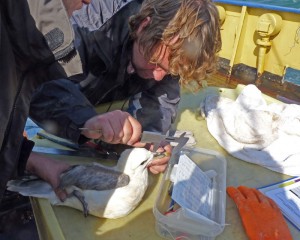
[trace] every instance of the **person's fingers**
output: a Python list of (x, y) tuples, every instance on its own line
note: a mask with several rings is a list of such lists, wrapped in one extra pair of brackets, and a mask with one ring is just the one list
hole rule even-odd
[(127, 118), (131, 125), (132, 129), (132, 133), (131, 137), (127, 143), (128, 145), (132, 145), (139, 141), (141, 137), (142, 129), (142, 127), (140, 123), (134, 118), (130, 115), (129, 114), (128, 118)]
[(130, 115), (128, 113), (128, 115), (124, 117), (123, 132), (123, 136), (121, 140), (121, 143), (130, 145), (130, 140), (132, 137), (134, 129), (133, 128), (131, 121), (129, 119)]
[(149, 165), (149, 170), (153, 173), (155, 174), (160, 173), (165, 171), (168, 165), (169, 159), (170, 161), (172, 147), (170, 146), (172, 145), (167, 145), (163, 147), (165, 148), (159, 148), (157, 152), (161, 152), (162, 154), (154, 158), (154, 159)]
[[(97, 121), (96, 125), (92, 120), (88, 123), (95, 128), (102, 128), (102, 133), (101, 140), (111, 143), (115, 144), (119, 143), (131, 145), (135, 143), (139, 140), (141, 133), (141, 128), (142, 130), (141, 124), (128, 113), (118, 110), (117, 110), (102, 115), (95, 119)], [(85, 124), (85, 128), (86, 126), (88, 124)]]
[[(81, 134), (88, 138), (94, 139), (98, 139), (102, 137), (103, 129), (106, 129), (105, 124), (108, 124), (106, 123), (101, 121), (101, 115), (96, 115), (98, 116), (93, 117), (86, 121), (83, 127), (83, 128), (87, 130), (82, 130)], [(102, 123), (102, 124), (99, 123), (103, 122)]]
[(81, 134), (88, 138), (93, 139), (98, 139), (102, 137), (102, 129), (97, 128), (95, 127), (91, 127), (90, 124), (85, 124), (83, 128), (85, 129), (81, 131)]
[(108, 121), (107, 123), (104, 127), (103, 125), (102, 135), (100, 139), (105, 142), (109, 143), (113, 143), (114, 137), (114, 130), (110, 123)]
[(118, 110), (110, 112), (100, 115), (96, 116), (90, 119), (84, 124), (84, 128), (96, 130), (102, 130), (99, 132), (86, 130), (82, 131), (83, 135), (89, 138), (96, 139), (100, 139), (106, 142), (111, 143), (122, 143), (122, 140), (124, 136), (123, 127), (125, 123), (128, 113), (120, 111), (121, 110)]
[(131, 146), (139, 148), (147, 148), (145, 149), (150, 150), (149, 144), (140, 142), (137, 142), (131, 145)]
[(64, 202), (67, 197), (67, 192), (64, 190), (60, 188), (56, 188), (54, 191), (58, 198), (63, 202)]
[(124, 134), (123, 130), (124, 128), (125, 119), (124, 115), (125, 113), (121, 111), (117, 110), (116, 111), (110, 112), (106, 114), (106, 120), (109, 124), (110, 125), (106, 137), (103, 133), (104, 140), (107, 142), (115, 144), (122, 143), (122, 141)]
[(148, 167), (148, 169), (149, 169), (151, 173), (156, 174), (161, 173), (165, 171), (167, 167), (167, 164), (163, 165), (156, 165)]
[(173, 147), (169, 144), (168, 144), (163, 147), (165, 152), (168, 153), (171, 157), (171, 154)]
[(166, 152), (163, 152), (162, 155), (159, 156), (154, 158), (150, 164), (148, 165), (151, 166), (156, 166), (163, 165), (167, 164), (170, 159), (170, 155), (171, 157), (170, 153)]

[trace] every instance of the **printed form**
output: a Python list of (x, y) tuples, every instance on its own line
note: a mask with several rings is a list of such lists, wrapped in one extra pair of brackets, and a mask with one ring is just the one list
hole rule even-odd
[(300, 228), (300, 182), (298, 182), (293, 184), (283, 187), (268, 191), (265, 194), (276, 202), (283, 213), (299, 230)]

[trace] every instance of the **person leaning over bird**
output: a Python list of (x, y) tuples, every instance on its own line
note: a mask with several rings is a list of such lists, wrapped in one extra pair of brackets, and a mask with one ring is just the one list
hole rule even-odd
[(69, 17), (74, 11), (80, 9), (84, 3), (89, 3), (90, 0), (50, 0), (46, 1), (34, 0), (23, 1), (13, 0), (2, 0), (0, 3), (0, 77), (1, 81), (0, 96), (1, 125), (0, 136), (0, 203), (6, 188), (7, 181), (19, 174), (23, 174), (33, 143), (23, 138), (23, 132), (26, 120), (28, 116), (31, 96), (34, 90), (43, 82), (62, 77), (67, 77), (73, 74), (78, 74), (81, 70), (72, 66), (79, 60), (79, 56), (76, 52), (73, 40), (74, 32), (70, 24)]
[[(201, 86), (201, 80), (215, 69), (217, 54), (221, 46), (219, 19), (218, 11), (214, 3), (209, 0), (133, 0), (129, 1), (119, 0), (92, 0), (90, 5), (86, 6), (72, 15), (73, 26), (76, 34), (75, 43), (77, 49), (80, 54), (83, 73), (69, 78), (63, 78), (46, 83), (35, 93), (31, 103), (30, 116), (37, 124), (53, 134), (81, 144), (90, 139), (100, 139), (105, 142), (118, 144), (119, 143), (141, 147), (145, 146), (139, 142), (141, 132), (145, 130), (166, 133), (169, 129), (176, 116), (177, 108), (180, 98), (180, 85), (196, 87)], [(97, 114), (94, 107), (99, 104), (129, 98), (129, 105), (128, 112), (119, 110), (109, 112), (102, 114)], [(164, 172), (170, 157), (166, 157), (152, 162), (149, 169), (152, 173)], [(172, 146), (166, 145), (163, 150), (170, 152)], [(83, 130), (79, 128), (96, 129), (101, 132)]]

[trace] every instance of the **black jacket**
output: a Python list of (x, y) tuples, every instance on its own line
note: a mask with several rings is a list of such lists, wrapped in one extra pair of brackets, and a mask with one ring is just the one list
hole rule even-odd
[[(90, 118), (97, 114), (94, 108), (96, 105), (122, 99), (129, 99), (129, 112), (140, 121), (144, 130), (166, 132), (170, 127), (175, 118), (180, 96), (178, 78), (166, 77), (160, 82), (142, 79), (136, 75), (129, 75), (126, 70), (130, 58), (132, 41), (129, 37), (128, 18), (139, 10), (141, 2), (137, 0), (129, 1), (113, 0), (94, 0), (92, 3), (73, 15), (74, 29), (76, 33), (76, 46), (80, 54), (85, 75), (80, 75), (67, 79), (62, 79), (45, 84), (35, 94), (31, 104), (30, 115), (34, 121), (54, 134), (77, 142), (81, 140), (79, 128)], [(46, 127), (51, 125), (51, 129)]]
[[(35, 0), (22, 1), (14, 0), (1, 0), (0, 5), (0, 79), (1, 83), (0, 94), (0, 110), (1, 108), (0, 121), (1, 125), (0, 130), (0, 200), (1, 200), (7, 181), (20, 171), (24, 170), (27, 158), (29, 155), (32, 144), (23, 141), (23, 135), (24, 126), (28, 115), (31, 97), (34, 90), (43, 82), (60, 77), (66, 77), (72, 73), (72, 66), (68, 72), (69, 63), (72, 64), (74, 60), (79, 59), (75, 55), (73, 40), (73, 31), (70, 25), (68, 17), (60, 0), (50, 0), (45, 3), (43, 1)], [(61, 60), (62, 65), (56, 61)], [(45, 19), (52, 19), (46, 22)], [(24, 162), (19, 160), (24, 158)]]

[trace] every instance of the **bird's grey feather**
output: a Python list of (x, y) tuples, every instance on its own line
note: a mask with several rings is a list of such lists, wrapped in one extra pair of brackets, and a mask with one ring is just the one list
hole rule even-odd
[(59, 188), (64, 189), (72, 185), (76, 186), (81, 189), (86, 190), (107, 190), (127, 186), (130, 180), (129, 176), (121, 172), (95, 164), (87, 164), (85, 165), (75, 165), (65, 172), (60, 176), (60, 183)]
[(49, 196), (49, 192), (53, 191), (51, 185), (39, 178), (29, 178), (25, 177), (22, 179), (14, 180), (10, 180), (7, 185), (7, 190), (12, 191), (18, 192), (23, 195), (26, 196), (46, 197)]

